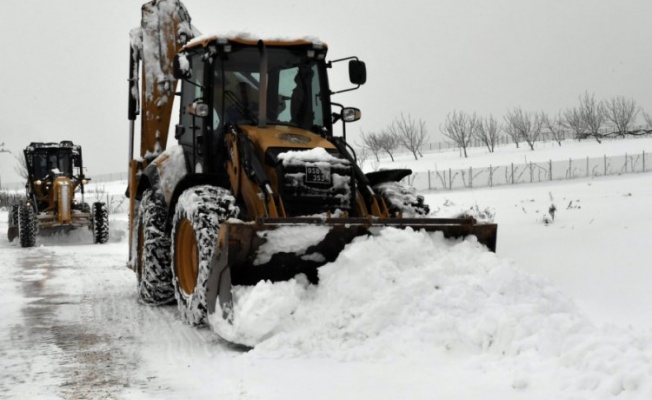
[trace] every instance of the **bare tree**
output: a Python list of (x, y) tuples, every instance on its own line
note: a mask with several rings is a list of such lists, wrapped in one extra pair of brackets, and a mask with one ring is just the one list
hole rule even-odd
[(501, 127), (497, 119), (492, 116), (494, 115), (490, 115), (483, 119), (479, 119), (477, 125), (477, 129), (475, 132), (476, 136), (488, 149), (490, 153), (494, 152), (496, 144), (498, 143)]
[(401, 144), (397, 135), (392, 132), (388, 129), (384, 129), (379, 135), (379, 144), (381, 149), (387, 153), (390, 157), (392, 161), (394, 161), (393, 154), (400, 145)]
[(644, 111), (642, 111), (643, 116), (645, 121), (648, 128), (652, 129), (652, 115), (649, 114)]
[(531, 113), (523, 111), (521, 107), (516, 107), (505, 116), (505, 121), (511, 131), (514, 132), (528, 144), (531, 150), (534, 150), (534, 144), (540, 137), (544, 123), (544, 113)]
[(421, 157), (420, 149), (427, 141), (428, 137), (425, 123), (426, 122), (420, 119), (417, 121), (412, 119), (410, 115), (404, 116), (402, 113), (400, 117), (394, 120), (387, 129), (387, 132), (395, 136), (400, 144), (402, 146), (411, 151), (416, 161), (420, 155)]
[(587, 128), (587, 132), (589, 136), (593, 136), (600, 144), (601, 142), (600, 138), (601, 136), (600, 130), (606, 121), (606, 117), (605, 106), (601, 101), (597, 101), (594, 95), (587, 92), (582, 96), (580, 98), (580, 108), (581, 116), (585, 123)]
[(604, 103), (605, 113), (605, 118), (615, 127), (616, 131), (619, 135), (624, 137), (631, 128), (632, 124), (634, 123), (639, 112), (636, 102), (632, 99), (627, 99), (622, 96), (618, 96), (612, 98)]
[(370, 150), (368, 149), (363, 147), (360, 151), (356, 152), (356, 160), (359, 167), (362, 168), (368, 159), (370, 154)]
[(556, 116), (552, 117), (548, 116), (547, 114), (543, 114), (544, 118), (544, 126), (547, 128), (551, 135), (553, 140), (557, 142), (560, 147), (565, 137), (564, 132), (564, 117), (560, 111)]
[(467, 148), (470, 144), (472, 139), (477, 131), (478, 119), (475, 114), (471, 116), (462, 111), (454, 111), (448, 114), (444, 123), (439, 127), (442, 134), (453, 141), (458, 146), (459, 146), (465, 158), (468, 157)]
[(14, 170), (21, 178), (26, 179), (28, 178), (28, 174), (27, 161), (26, 161), (24, 153), (21, 151), (18, 156), (14, 155), (14, 156), (18, 162), (18, 164), (14, 166)]
[(504, 125), (503, 129), (509, 138), (510, 137), (515, 144), (516, 148), (520, 148), (520, 143), (521, 139), (522, 139), (519, 131), (515, 129), (515, 128), (512, 124), (508, 123), (508, 121), (507, 117), (504, 117), (505, 124)]
[(577, 108), (571, 108), (564, 111), (562, 120), (563, 126), (569, 129), (573, 132), (575, 139), (580, 140), (587, 138), (588, 136), (587, 132), (588, 128), (582, 114), (581, 110)]
[(361, 136), (363, 148), (367, 149), (373, 153), (375, 157), (377, 162), (379, 162), (379, 153), (382, 149), (380, 141), (380, 135), (373, 132), (366, 134), (362, 130)]

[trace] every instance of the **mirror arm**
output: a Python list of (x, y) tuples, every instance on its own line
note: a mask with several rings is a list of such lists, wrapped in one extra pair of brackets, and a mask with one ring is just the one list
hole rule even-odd
[(359, 88), (360, 88), (361, 85), (357, 85), (356, 87), (346, 89), (337, 91), (331, 91), (330, 95), (331, 94), (332, 95), (345, 92), (356, 90)]

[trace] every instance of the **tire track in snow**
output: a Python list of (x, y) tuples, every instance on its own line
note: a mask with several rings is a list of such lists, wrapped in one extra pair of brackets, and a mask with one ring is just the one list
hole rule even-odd
[[(19, 282), (23, 297), (32, 300), (21, 307), (21, 317), (10, 325), (9, 341), (1, 346), (10, 350), (5, 352), (14, 361), (4, 374), (0, 388), (7, 398), (23, 397), (104, 398), (112, 398), (131, 383), (128, 372), (136, 367), (137, 361), (132, 352), (125, 352), (113, 339), (111, 333), (102, 329), (103, 325), (98, 323), (105, 311), (95, 312), (93, 271), (83, 270), (86, 266), (75, 264), (73, 254), (40, 247), (31, 249), (14, 249), (17, 264), (13, 270), (14, 279)], [(84, 277), (81, 285), (67, 285), (73, 275)], [(101, 302), (102, 308), (111, 303)]]

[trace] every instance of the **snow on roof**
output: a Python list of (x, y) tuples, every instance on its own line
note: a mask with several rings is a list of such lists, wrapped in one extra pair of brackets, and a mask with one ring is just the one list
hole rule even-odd
[(247, 32), (227, 31), (229, 32), (224, 32), (209, 34), (198, 36), (189, 41), (186, 47), (193, 47), (200, 44), (205, 45), (210, 42), (220, 39), (250, 44), (254, 44), (261, 40), (267, 44), (313, 44), (326, 47), (326, 44), (316, 37), (311, 36), (295, 37), (286, 37), (259, 35)]

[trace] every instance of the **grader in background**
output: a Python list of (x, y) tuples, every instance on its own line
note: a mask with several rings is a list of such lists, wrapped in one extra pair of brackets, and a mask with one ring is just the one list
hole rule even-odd
[[(66, 232), (79, 227), (87, 227), (92, 231), (94, 243), (104, 243), (108, 240), (109, 228), (107, 206), (101, 202), (93, 203), (92, 208), (84, 200), (84, 186), (89, 180), (83, 173), (81, 146), (73, 144), (70, 140), (57, 143), (46, 143), (34, 142), (25, 148), (24, 153), (27, 173), (26, 194), (26, 201), (22, 204), (12, 206), (9, 216), (8, 240), (12, 241), (18, 236), (21, 247), (33, 247), (36, 242), (36, 235), (60, 232)], [(76, 194), (80, 195), (78, 200)]]

